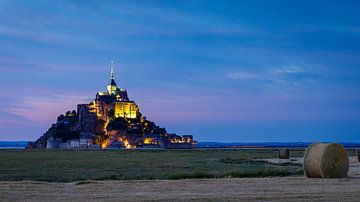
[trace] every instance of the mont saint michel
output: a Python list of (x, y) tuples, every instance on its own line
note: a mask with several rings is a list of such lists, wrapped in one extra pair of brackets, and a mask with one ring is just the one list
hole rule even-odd
[(35, 142), (28, 145), (29, 148), (44, 148), (53, 149), (58, 148), (62, 149), (85, 148), (96, 149), (100, 148), (104, 149), (111, 148), (156, 148), (177, 149), (175, 148), (187, 149), (194, 148), (197, 144), (192, 135), (186, 135), (180, 136), (173, 133), (168, 133), (165, 128), (160, 127), (153, 122), (147, 119), (140, 111), (140, 109), (136, 102), (129, 98), (127, 90), (118, 87), (115, 80), (114, 63), (111, 61), (111, 69), (109, 82), (105, 91), (96, 93), (95, 99), (89, 103), (76, 105), (78, 110), (68, 111), (64, 114), (59, 115), (56, 122)]
[(172, 202), (197, 201), (360, 201), (360, 20), (360, 1), (284, 1), (219, 0), (215, 1), (191, 0), (123, 0), (119, 1), (83, 0), (0, 0), (0, 202), (27, 201), (61, 201), (116, 201), (127, 202), (168, 201)]

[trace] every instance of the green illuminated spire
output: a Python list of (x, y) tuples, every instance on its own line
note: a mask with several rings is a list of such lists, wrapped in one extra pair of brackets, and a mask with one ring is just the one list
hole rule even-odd
[(110, 79), (113, 80), (114, 80), (114, 63), (115, 62), (111, 61), (111, 75)]
[(107, 87), (108, 94), (113, 95), (114, 95), (117, 89), (117, 87), (116, 83), (114, 79), (114, 63), (115, 62), (111, 61), (111, 71), (110, 82)]

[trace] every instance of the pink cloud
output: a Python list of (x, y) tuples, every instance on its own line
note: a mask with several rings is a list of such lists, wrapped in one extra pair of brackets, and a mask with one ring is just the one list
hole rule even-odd
[(40, 97), (26, 97), (21, 100), (20, 106), (10, 108), (9, 111), (13, 114), (25, 117), (28, 119), (37, 123), (49, 123), (54, 121), (59, 114), (64, 113), (69, 110), (77, 109), (77, 104), (85, 102), (87, 97), (86, 96), (68, 95), (54, 95), (48, 98)]

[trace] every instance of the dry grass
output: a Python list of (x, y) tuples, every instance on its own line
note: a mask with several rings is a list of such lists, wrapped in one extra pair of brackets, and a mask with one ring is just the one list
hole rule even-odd
[(226, 179), (171, 180), (131, 181), (101, 181), (82, 183), (59, 183), (37, 182), (0, 182), (0, 197), (2, 201), (106, 201), (237, 201), (241, 200), (246, 201), (335, 201), (359, 201), (360, 195), (359, 188), (360, 178), (342, 179), (310, 179), (303, 177), (288, 177), (276, 178), (248, 178)]

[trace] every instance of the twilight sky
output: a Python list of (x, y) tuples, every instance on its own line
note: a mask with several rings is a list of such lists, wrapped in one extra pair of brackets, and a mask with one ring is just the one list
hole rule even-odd
[(59, 114), (76, 108), (77, 104), (89, 102), (98, 91), (105, 91), (109, 79), (110, 61), (114, 59), (117, 84), (128, 91), (130, 98), (136, 101), (144, 115), (169, 131), (181, 134), (193, 134), (197, 140), (230, 142), (235, 141), (349, 141), (360, 142), (360, 1), (275, 1), (207, 1), (57, 1), (39, 1), (1, 0), (0, 8), (0, 140), (35, 140), (49, 128)]

